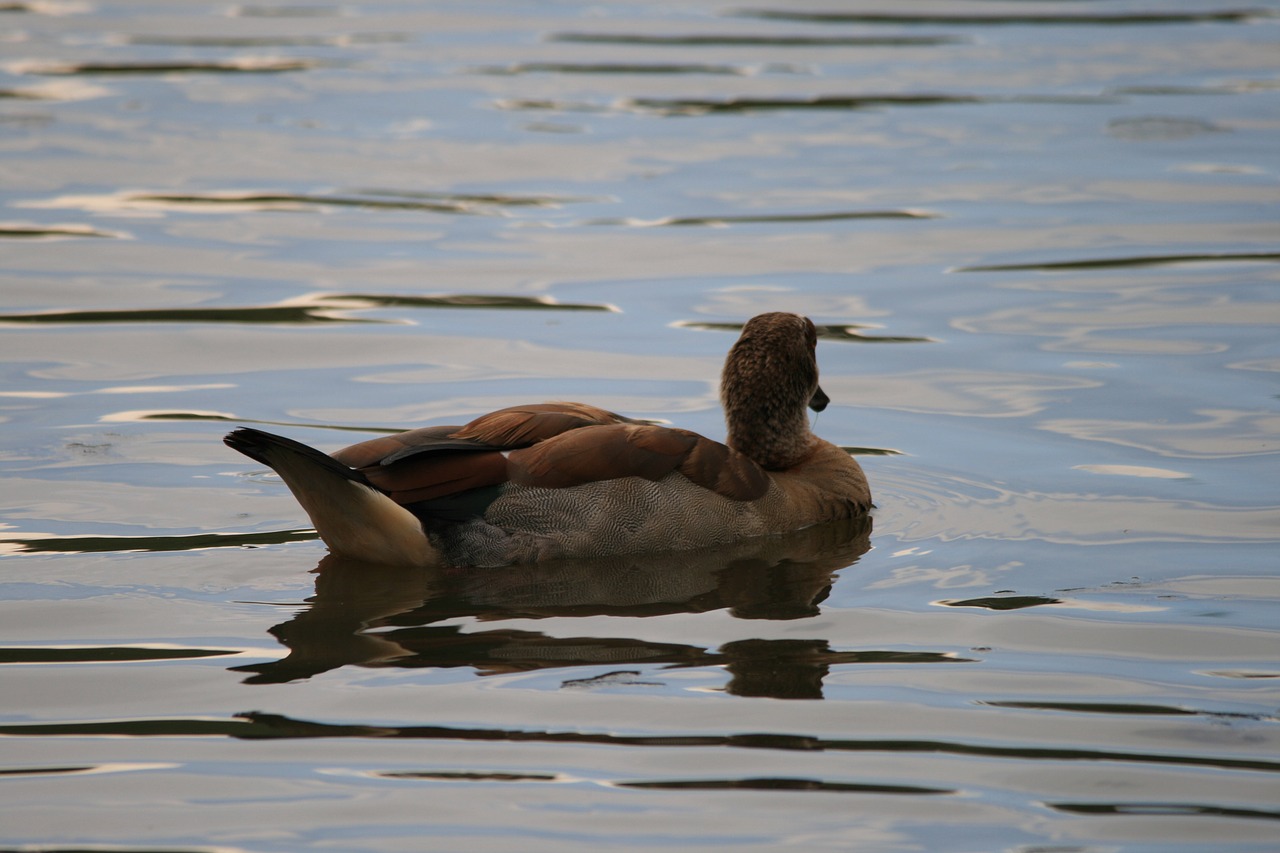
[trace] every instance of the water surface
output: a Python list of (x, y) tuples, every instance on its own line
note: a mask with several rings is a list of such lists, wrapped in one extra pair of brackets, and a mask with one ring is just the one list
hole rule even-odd
[[(1268, 851), (1280, 830), (1280, 575), (1277, 244), (1280, 4), (1220, 2), (680, 3), (105, 3), (48, 1), (0, 5), (0, 421), (0, 846), (44, 850), (453, 850)], [(395, 428), (459, 421), (511, 403), (568, 398), (723, 436), (714, 381), (738, 325), (762, 310), (802, 311), (820, 324), (823, 385), (833, 401), (814, 428), (860, 456), (879, 504), (872, 521), (702, 553), (476, 572), (399, 571), (329, 559), (282, 483), (219, 441), (234, 424), (261, 424), (329, 450)]]

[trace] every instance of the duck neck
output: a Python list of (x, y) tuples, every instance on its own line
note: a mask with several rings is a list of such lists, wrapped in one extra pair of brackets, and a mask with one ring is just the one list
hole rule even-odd
[(781, 470), (793, 467), (811, 453), (816, 438), (811, 431), (806, 410), (793, 408), (789, 411), (771, 410), (766, 406), (751, 406), (724, 400), (728, 432), (727, 444), (769, 470)]

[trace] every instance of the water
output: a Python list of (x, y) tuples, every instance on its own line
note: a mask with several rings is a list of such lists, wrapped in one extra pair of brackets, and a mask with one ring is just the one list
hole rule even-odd
[[(99, 4), (52, 0), (3, 6), (0, 74), (0, 550), (0, 845), (36, 850), (649, 850), (1274, 851), (1280, 817), (1277, 332), (1280, 4), (1078, 2), (782, 4), (646, 3)], [(878, 503), (873, 529), (827, 530), (721, 552), (472, 573), (397, 571), (330, 561), (281, 483), (219, 442), (235, 423), (263, 424), (331, 450), (382, 430), (457, 419), (516, 402), (570, 398), (722, 436), (714, 381), (735, 324), (764, 309), (806, 312), (827, 330), (818, 352), (832, 406), (815, 421), (819, 434), (859, 452)]]

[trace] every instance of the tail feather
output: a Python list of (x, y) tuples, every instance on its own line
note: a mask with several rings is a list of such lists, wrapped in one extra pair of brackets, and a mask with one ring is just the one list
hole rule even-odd
[(339, 462), (331, 456), (293, 439), (249, 427), (241, 427), (224, 436), (224, 444), (257, 461), (274, 469), (273, 455), (277, 458), (280, 451), (291, 452), (309, 460), (339, 476), (366, 485), (370, 485), (362, 473)]
[(369, 483), (362, 473), (339, 462), (321, 451), (291, 439), (252, 428), (242, 427), (228, 434), (223, 440), (228, 446), (277, 472), (306, 512), (320, 536), (333, 553), (378, 563), (423, 565), (437, 561), (437, 554), (428, 539), (418, 518)]

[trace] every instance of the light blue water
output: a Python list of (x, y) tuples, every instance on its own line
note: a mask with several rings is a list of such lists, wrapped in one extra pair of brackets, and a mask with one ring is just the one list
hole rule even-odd
[[(49, 850), (644, 850), (1269, 851), (1277, 834), (1280, 454), (1277, 247), (1280, 7), (1274, 3), (976, 2), (729, 7), (708, 3), (100, 4), (50, 1), (0, 11), (0, 847)], [(714, 383), (735, 324), (766, 309), (802, 312), (829, 329), (818, 350), (830, 406), (814, 428), (860, 454), (878, 503), (873, 525), (704, 554), (468, 574), (393, 571), (330, 561), (281, 483), (220, 443), (235, 423), (259, 424), (331, 450), (381, 430), (460, 420), (510, 403), (569, 398), (722, 436)]]

